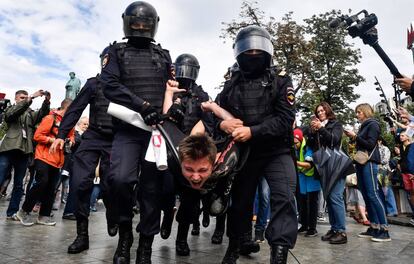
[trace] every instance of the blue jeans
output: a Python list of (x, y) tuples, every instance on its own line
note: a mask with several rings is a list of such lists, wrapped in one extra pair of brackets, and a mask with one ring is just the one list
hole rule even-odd
[(6, 213), (8, 217), (12, 216), (14, 214), (19, 210), (20, 204), (21, 199), (24, 192), (23, 187), (23, 180), (26, 174), (26, 171), (28, 166), (29, 154), (25, 154), (19, 150), (12, 150), (0, 153), (0, 184), (3, 182), (12, 167), (14, 170), (14, 175), (13, 188), (10, 202)]
[(94, 184), (92, 191), (90, 202), (90, 207), (95, 207), (96, 205), (97, 199), (100, 193), (100, 188), (99, 184)]
[(368, 162), (364, 165), (356, 164), (356, 170), (358, 181), (358, 187), (361, 192), (363, 196), (365, 201), (369, 219), (372, 224), (378, 224), (382, 226), (387, 226), (387, 220), (386, 215), (385, 208), (379, 194), (378, 182), (377, 177), (378, 169), (378, 165), (372, 162)]
[(398, 213), (395, 199), (394, 194), (392, 188), (392, 186), (388, 186), (386, 187), (382, 187), (382, 191), (379, 191), (378, 193), (381, 199), (381, 200), (385, 206), (387, 216), (388, 215), (397, 215)]
[(345, 207), (343, 194), (345, 186), (345, 179), (339, 179), (335, 184), (331, 190), (329, 195), (327, 198), (326, 203), (328, 211), (329, 221), (331, 226), (331, 230), (341, 232), (345, 232), (346, 229), (345, 224)]
[(259, 183), (257, 189), (257, 196), (258, 200), (257, 207), (257, 215), (255, 227), (255, 230), (260, 231), (264, 231), (266, 227), (267, 223), (268, 218), (269, 220), (270, 206), (269, 208), (270, 200), (270, 189), (266, 180), (263, 176), (259, 181)]

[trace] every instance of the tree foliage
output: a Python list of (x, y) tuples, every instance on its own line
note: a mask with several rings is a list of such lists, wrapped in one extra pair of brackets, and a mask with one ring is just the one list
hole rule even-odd
[(356, 67), (361, 58), (360, 51), (347, 42), (345, 38), (347, 34), (344, 29), (333, 30), (328, 27), (328, 21), (342, 13), (335, 10), (306, 19), (303, 25), (293, 19), (293, 12), (286, 13), (279, 22), (273, 17), (266, 17), (265, 13), (257, 7), (257, 2), (243, 1), (238, 20), (234, 19), (229, 23), (224, 22), (221, 37), (225, 40), (229, 39), (233, 40), (241, 28), (250, 25), (258, 25), (267, 29), (271, 35), (274, 48), (274, 54), (275, 64), (280, 68), (284, 68), (292, 78), (297, 92), (297, 103), (298, 109), (303, 115), (305, 120), (311, 116), (315, 106), (322, 101), (330, 103), (339, 119), (344, 122), (349, 122), (352, 118), (353, 112), (348, 106), (351, 102), (355, 102), (360, 96), (354, 92), (354, 87), (364, 80)]

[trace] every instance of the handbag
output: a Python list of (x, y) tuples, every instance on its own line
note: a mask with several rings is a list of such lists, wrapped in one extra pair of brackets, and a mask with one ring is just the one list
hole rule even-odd
[(376, 144), (374, 148), (371, 153), (372, 154), (368, 154), (368, 151), (364, 151), (360, 150), (357, 151), (354, 157), (354, 161), (361, 165), (365, 165), (369, 160), (372, 156), (377, 146)]
[(347, 187), (353, 187), (357, 186), (357, 177), (356, 173), (352, 173), (352, 174), (347, 175), (345, 181)]

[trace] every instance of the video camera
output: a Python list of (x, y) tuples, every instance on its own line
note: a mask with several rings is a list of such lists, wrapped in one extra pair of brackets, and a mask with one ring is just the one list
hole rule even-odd
[[(378, 34), (377, 30), (375, 26), (378, 22), (377, 16), (373, 13), (369, 14), (366, 10), (363, 10), (352, 16), (344, 15), (340, 16), (334, 19), (329, 22), (328, 26), (332, 28), (342, 27), (346, 27), (348, 33), (352, 38), (359, 37), (363, 40), (363, 43), (369, 45), (375, 49), (375, 50), (384, 62), (394, 76), (398, 78), (404, 77), (401, 75), (396, 67), (384, 51), (380, 46), (378, 42)], [(359, 16), (363, 13), (364, 17), (360, 19)]]

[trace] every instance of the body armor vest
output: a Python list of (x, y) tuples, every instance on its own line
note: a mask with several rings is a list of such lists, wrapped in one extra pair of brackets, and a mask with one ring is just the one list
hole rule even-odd
[(151, 43), (149, 49), (138, 49), (127, 43), (120, 43), (115, 44), (119, 61), (121, 73), (121, 82), (133, 93), (144, 100), (148, 102), (158, 110), (160, 111), (162, 107), (166, 83), (169, 78), (171, 60), (168, 51), (164, 50), (159, 46)]
[(95, 77), (87, 80), (95, 79), (96, 91), (94, 99), (90, 103), (90, 112), (89, 117), (90, 127), (94, 130), (100, 133), (107, 135), (112, 135), (113, 131), (112, 116), (107, 113), (108, 106), (110, 101), (104, 96), (101, 83)]
[(275, 100), (277, 86), (274, 75), (269, 72), (267, 72), (260, 77), (255, 79), (242, 79), (241, 72), (237, 71), (232, 74), (231, 79), (226, 82), (223, 90), (224, 94), (224, 104), (229, 107), (229, 111), (238, 118), (242, 120), (246, 126), (250, 126), (255, 125), (263, 121), (267, 117), (271, 115), (274, 109), (273, 104)]
[(201, 119), (202, 115), (201, 103), (208, 100), (208, 94), (203, 91), (202, 87), (195, 84), (193, 87), (195, 88), (190, 88), (185, 96), (181, 98), (181, 103), (185, 110), (185, 114), (182, 126), (182, 130), (187, 136), (191, 131), (191, 130), (197, 122)]

